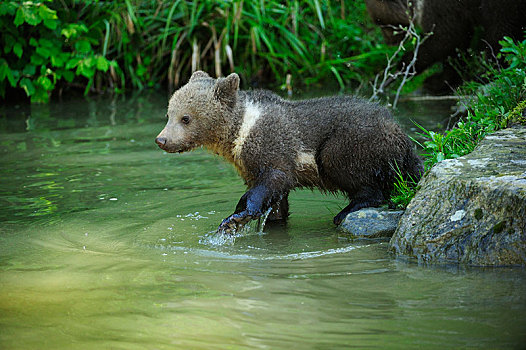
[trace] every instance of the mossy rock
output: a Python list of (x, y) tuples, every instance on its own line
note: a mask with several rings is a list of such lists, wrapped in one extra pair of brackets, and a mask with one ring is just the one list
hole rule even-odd
[(431, 169), (420, 181), (421, 188), (406, 210), (390, 242), (390, 249), (398, 255), (413, 257), (425, 262), (452, 262), (483, 266), (526, 265), (526, 126), (518, 126), (499, 131), (486, 137), (472, 153), (466, 156), (441, 162)]

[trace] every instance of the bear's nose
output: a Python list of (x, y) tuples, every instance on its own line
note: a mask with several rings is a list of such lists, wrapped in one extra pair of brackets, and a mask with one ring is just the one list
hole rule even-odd
[(160, 148), (161, 146), (161, 148), (166, 144), (167, 140), (165, 137), (157, 137), (155, 140), (155, 141)]

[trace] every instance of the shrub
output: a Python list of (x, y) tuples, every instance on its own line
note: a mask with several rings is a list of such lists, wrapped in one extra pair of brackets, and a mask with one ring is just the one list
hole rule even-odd
[(93, 83), (97, 71), (107, 72), (113, 62), (109, 61), (101, 54), (93, 54), (91, 45), (95, 42), (87, 36), (88, 29), (85, 24), (65, 23), (58, 18), (56, 11), (49, 7), (45, 3), (8, 1), (0, 3), (0, 29), (2, 36), (0, 40), (3, 48), (3, 56), (0, 60), (0, 94), (4, 95), (8, 82), (11, 87), (23, 89), (33, 102), (47, 102), (51, 93), (61, 80), (71, 83), (77, 75), (87, 78), (86, 91), (90, 88)]
[(184, 82), (194, 69), (202, 69), (219, 76), (228, 71), (236, 70), (248, 81), (255, 78), (266, 78), (276, 86), (284, 83), (287, 75), (291, 75), (295, 83), (313, 84), (321, 80), (337, 82), (341, 88), (365, 83), (383, 65), (388, 47), (373, 43), (382, 41), (380, 33), (367, 18), (363, 1), (349, 3), (318, 0), (261, 1), (257, 0), (187, 1), (128, 0), (122, 1), (74, 0), (48, 1), (41, 2), (25, 1), (7, 1), (0, 3), (0, 42), (5, 50), (0, 61), (0, 92), (3, 96), (8, 87), (24, 89), (33, 102), (47, 102), (52, 91), (71, 86), (81, 87), (87, 92), (104, 90), (123, 91), (126, 87), (139, 89), (167, 84), (172, 89)]

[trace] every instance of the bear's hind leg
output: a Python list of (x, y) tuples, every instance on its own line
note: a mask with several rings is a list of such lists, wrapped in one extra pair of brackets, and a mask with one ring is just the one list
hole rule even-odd
[(364, 188), (355, 194), (348, 197), (352, 198), (350, 204), (348, 205), (334, 217), (333, 221), (335, 225), (340, 225), (345, 219), (348, 214), (355, 211), (359, 210), (363, 208), (372, 207), (377, 207), (381, 205), (385, 200), (384, 196), (380, 190), (376, 190), (369, 188)]
[(287, 219), (289, 215), (288, 193), (282, 196), (284, 197), (272, 206), (272, 209), (267, 219), (269, 221), (283, 221)]

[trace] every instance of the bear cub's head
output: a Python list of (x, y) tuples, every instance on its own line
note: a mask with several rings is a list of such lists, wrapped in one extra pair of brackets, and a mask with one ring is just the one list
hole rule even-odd
[(213, 79), (206, 72), (196, 71), (192, 75), (187, 84), (175, 92), (170, 99), (167, 114), (167, 124), (157, 137), (155, 141), (161, 149), (171, 153), (188, 151), (200, 146), (216, 146), (220, 140), (222, 131), (232, 123), (232, 117), (237, 98), (237, 94), (239, 87), (239, 77), (235, 72), (225, 78)]

